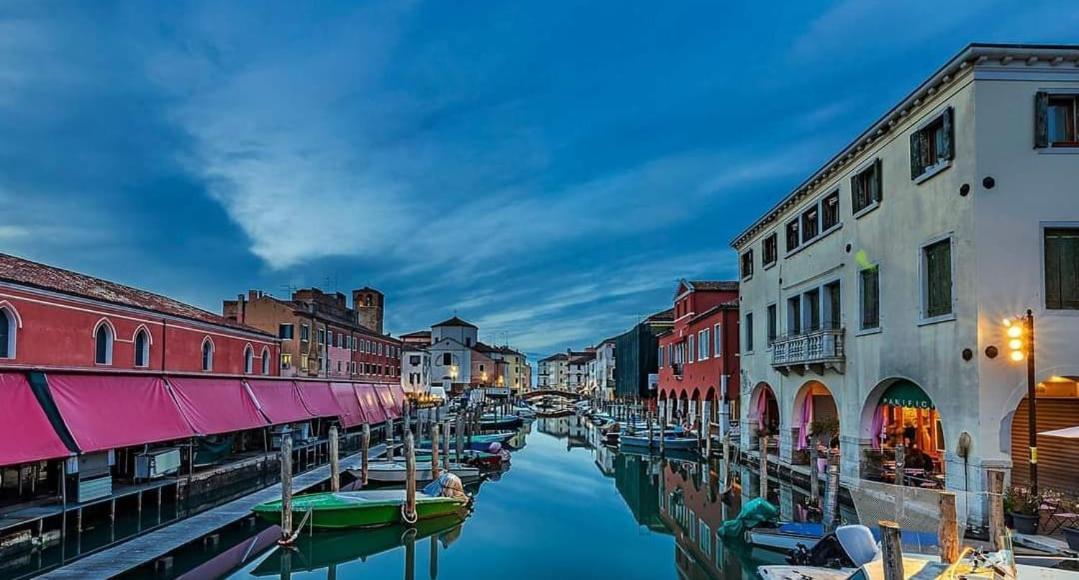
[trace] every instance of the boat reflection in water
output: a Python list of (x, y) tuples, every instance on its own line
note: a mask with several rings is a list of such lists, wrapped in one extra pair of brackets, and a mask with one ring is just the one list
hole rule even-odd
[(430, 537), (430, 554), (431, 578), (437, 577), (438, 551), (449, 547), (461, 534), (463, 523), (461, 518), (452, 516), (420, 521), (412, 529), (401, 526), (392, 526), (366, 531), (342, 531), (324, 532), (300, 536), (291, 549), (277, 548), (251, 571), (251, 575), (257, 577), (285, 577), (294, 572), (316, 572), (324, 570), (327, 578), (337, 577), (338, 566), (352, 562), (364, 562), (370, 557), (405, 546), (405, 567), (406, 577), (411, 578), (414, 572), (416, 543)]

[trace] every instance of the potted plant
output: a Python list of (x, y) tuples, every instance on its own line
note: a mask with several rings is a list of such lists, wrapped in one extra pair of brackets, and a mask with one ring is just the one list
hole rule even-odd
[(1040, 507), (1042, 503), (1041, 495), (1032, 493), (1029, 489), (1012, 485), (1005, 493), (1004, 500), (1005, 512), (1010, 515), (1016, 532), (1031, 535), (1036, 533), (1040, 518)]

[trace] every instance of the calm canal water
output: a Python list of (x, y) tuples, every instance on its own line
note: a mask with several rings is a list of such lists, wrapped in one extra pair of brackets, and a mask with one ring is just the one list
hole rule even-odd
[(510, 469), (496, 480), (485, 481), (478, 490), (474, 512), (464, 521), (430, 522), (419, 529), (416, 539), (410, 542), (401, 528), (316, 534), (304, 537), (288, 557), (274, 547), (230, 576), (236, 578), (290, 577), (294, 578), (550, 578), (752, 578), (757, 565), (782, 561), (778, 555), (750, 553), (743, 546), (725, 546), (716, 541), (715, 530), (725, 517), (735, 516), (738, 506), (726, 506), (715, 497), (715, 478), (710, 482), (708, 465), (693, 462), (667, 461), (622, 454), (590, 443), (594, 436), (588, 424), (575, 416), (562, 419), (540, 419), (525, 430), (523, 449), (514, 452)]

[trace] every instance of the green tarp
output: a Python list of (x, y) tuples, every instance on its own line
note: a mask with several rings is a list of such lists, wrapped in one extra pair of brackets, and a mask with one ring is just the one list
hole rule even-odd
[(762, 498), (756, 498), (744, 504), (735, 519), (725, 521), (717, 531), (717, 534), (726, 539), (741, 539), (746, 531), (766, 522), (775, 522), (779, 514), (778, 508)]

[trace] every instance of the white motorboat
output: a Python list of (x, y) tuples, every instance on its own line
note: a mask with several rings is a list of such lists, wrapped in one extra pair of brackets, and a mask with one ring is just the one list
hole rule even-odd
[[(380, 483), (405, 483), (407, 478), (406, 465), (404, 461), (379, 461), (368, 464), (368, 481)], [(480, 478), (480, 469), (451, 462), (449, 471), (464, 481), (473, 481)], [(418, 483), (425, 483), (434, 480), (431, 462), (416, 462), (416, 479)], [(362, 475), (359, 467), (348, 468), (349, 473), (358, 478)]]

